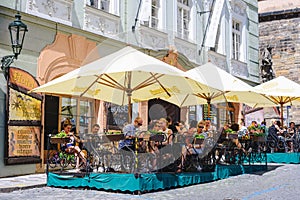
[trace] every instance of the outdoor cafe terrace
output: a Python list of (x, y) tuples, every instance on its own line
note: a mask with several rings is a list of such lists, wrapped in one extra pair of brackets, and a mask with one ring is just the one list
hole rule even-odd
[[(76, 157), (60, 150), (48, 150), (47, 168), (49, 176), (48, 183), (49, 186), (68, 187), (95, 187), (99, 189), (107, 189), (136, 192), (137, 191), (143, 192), (211, 181), (230, 176), (265, 169), (268, 162), (300, 163), (299, 148), (299, 132), (290, 138), (287, 132), (285, 139), (280, 139), (266, 136), (260, 132), (249, 130), (249, 134), (242, 136), (233, 131), (228, 131), (224, 134), (217, 132), (212, 132), (205, 137), (193, 136), (193, 137), (183, 134), (172, 134), (172, 140), (167, 144), (164, 143), (171, 138), (159, 132), (147, 131), (140, 131), (136, 132), (135, 137), (131, 139), (131, 148), (124, 150), (119, 148), (119, 142), (125, 139), (123, 132), (109, 132), (85, 136), (84, 140), (85, 142), (83, 147), (87, 161), (86, 165), (81, 163), (81, 171), (76, 171), (72, 170), (76, 164)], [(49, 144), (55, 145), (65, 143), (69, 138), (50, 137)], [(118, 183), (119, 178), (128, 177), (128, 182), (130, 186)], [(150, 187), (145, 185), (144, 180), (150, 181), (153, 185)], [(90, 179), (100, 179), (95, 182), (86, 182), (87, 177)], [(105, 184), (103, 178), (107, 181), (109, 176), (112, 182)], [(242, 146), (237, 147), (237, 139)], [(292, 149), (293, 147), (293, 153), (286, 153)], [(139, 179), (138, 184), (135, 179)], [(201, 151), (196, 150), (200, 147)], [(97, 181), (101, 181), (100, 185)], [(186, 180), (182, 182), (179, 180)]]

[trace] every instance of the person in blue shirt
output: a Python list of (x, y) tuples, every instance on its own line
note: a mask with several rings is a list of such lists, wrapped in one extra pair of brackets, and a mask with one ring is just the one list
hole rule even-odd
[(123, 129), (123, 133), (125, 137), (125, 139), (120, 141), (119, 144), (119, 149), (128, 150), (130, 150), (127, 148), (134, 150), (133, 138), (136, 136), (136, 133), (141, 126), (143, 125), (143, 121), (141, 117), (136, 117), (133, 123), (131, 124), (126, 125)]

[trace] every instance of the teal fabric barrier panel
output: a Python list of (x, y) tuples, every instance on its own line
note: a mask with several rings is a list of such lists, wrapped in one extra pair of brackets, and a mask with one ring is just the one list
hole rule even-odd
[(213, 181), (220, 179), (224, 179), (229, 177), (245, 173), (250, 173), (256, 171), (265, 170), (267, 166), (265, 165), (255, 165), (251, 166), (235, 165), (217, 165), (214, 172), (205, 172), (183, 173), (162, 173), (140, 174), (137, 177), (133, 174), (103, 173), (92, 173), (86, 176), (82, 177), (74, 177), (70, 175), (60, 175), (53, 173), (49, 173), (47, 183), (48, 186), (61, 187), (85, 187), (108, 190), (129, 191), (129, 192), (140, 191), (142, 192), (147, 191), (153, 191), (161, 189), (168, 189), (176, 187), (180, 187), (185, 186), (202, 183)]
[(299, 164), (300, 162), (300, 153), (268, 153), (267, 156), (267, 162), (270, 163), (290, 163)]
[(127, 191), (136, 191), (140, 190), (139, 184), (140, 178), (135, 178), (134, 174), (113, 174), (108, 173), (102, 174), (92, 173), (88, 176), (82, 177), (77, 177), (62, 175), (55, 174), (53, 173), (49, 173), (48, 176), (47, 185), (49, 186), (62, 187), (88, 187), (107, 190), (111, 189), (116, 190)]

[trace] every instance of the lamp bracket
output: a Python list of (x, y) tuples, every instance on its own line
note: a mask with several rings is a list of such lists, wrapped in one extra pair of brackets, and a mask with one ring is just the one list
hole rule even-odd
[(15, 57), (15, 55), (10, 55), (2, 57), (1, 62), (1, 68), (3, 72), (4, 70), (4, 74), (7, 79), (8, 71), (8, 70), (10, 66), (14, 61)]

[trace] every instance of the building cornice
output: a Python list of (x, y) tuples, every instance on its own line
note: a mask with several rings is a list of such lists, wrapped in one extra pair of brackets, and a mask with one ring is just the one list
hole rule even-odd
[(300, 18), (300, 8), (293, 8), (295, 9), (290, 9), (286, 10), (276, 11), (261, 13), (259, 15), (259, 22), (264, 22), (278, 20), (285, 19)]

